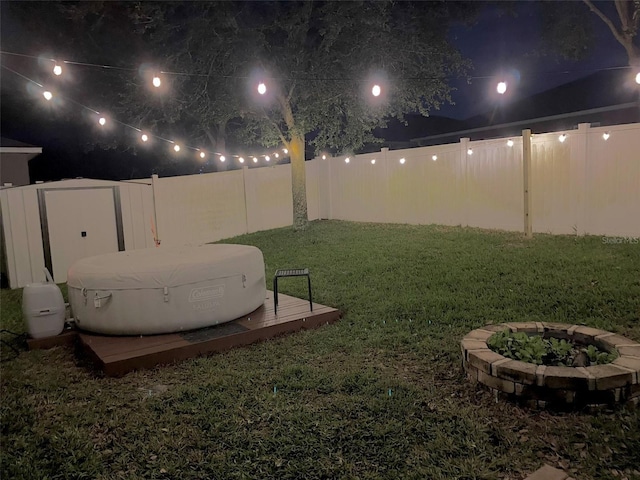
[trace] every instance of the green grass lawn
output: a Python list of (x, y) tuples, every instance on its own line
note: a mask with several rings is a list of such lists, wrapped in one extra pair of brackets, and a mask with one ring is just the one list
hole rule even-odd
[[(327, 221), (312, 223), (307, 231), (297, 233), (287, 228), (238, 237), (228, 241), (258, 246), (264, 253), (268, 283), (277, 267), (310, 267), (315, 301), (342, 309), (345, 317), (335, 324), (220, 354), (112, 379), (101, 377), (66, 348), (22, 353), (12, 360), (4, 348), (1, 369), (1, 479), (38, 478), (307, 479), (521, 479), (546, 463), (566, 470), (579, 480), (640, 478), (640, 412), (623, 409), (595, 414), (534, 411), (495, 401), (492, 394), (467, 382), (461, 368), (460, 339), (471, 330), (485, 324), (507, 321), (555, 321), (596, 326), (640, 341), (640, 244), (606, 244), (600, 237), (538, 236), (527, 241), (520, 234), (445, 227), (364, 224)], [(20, 309), (21, 291), (1, 291), (2, 328), (24, 332)], [(306, 281), (282, 279), (280, 291), (306, 299)]]

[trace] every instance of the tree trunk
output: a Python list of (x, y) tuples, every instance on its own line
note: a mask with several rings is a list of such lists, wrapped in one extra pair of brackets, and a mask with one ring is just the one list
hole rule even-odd
[(294, 230), (304, 230), (308, 224), (306, 189), (305, 154), (305, 143), (303, 135), (293, 134), (289, 146), (289, 152), (291, 161), (292, 183), (293, 211), (293, 224)]

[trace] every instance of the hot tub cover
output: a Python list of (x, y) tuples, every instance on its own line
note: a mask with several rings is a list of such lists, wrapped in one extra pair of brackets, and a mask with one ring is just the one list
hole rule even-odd
[(243, 245), (215, 244), (195, 247), (168, 247), (120, 252), (84, 258), (74, 263), (68, 271), (68, 292), (73, 313), (79, 328), (99, 333), (122, 335), (136, 335), (166, 333), (205, 327), (233, 320), (254, 311), (264, 303), (266, 293), (263, 256), (259, 248)]

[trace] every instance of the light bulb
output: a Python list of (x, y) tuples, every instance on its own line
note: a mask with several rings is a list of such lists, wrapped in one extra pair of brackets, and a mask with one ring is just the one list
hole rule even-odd
[(149, 138), (148, 137), (146, 134), (142, 134), (141, 137), (141, 139), (143, 142), (147, 142)]
[(279, 154), (278, 153), (274, 153), (274, 157), (277, 158), (279, 158)]
[(225, 162), (226, 161), (226, 157), (224, 155), (220, 155), (220, 158), (219, 158), (221, 162)]
[(376, 161), (376, 159), (372, 159), (371, 162), (372, 165), (375, 165)]
[(437, 161), (438, 158), (437, 155), (435, 155), (435, 154), (431, 157), (433, 161)]
[(175, 144), (173, 148), (175, 152), (179, 152), (181, 148), (180, 145), (176, 144)]
[(399, 163), (401, 164), (405, 164), (406, 160), (405, 158), (400, 158)]
[(603, 133), (602, 137), (605, 141), (609, 139), (610, 135), (609, 132), (604, 132), (606, 133)]
[(512, 147), (513, 147), (514, 143), (513, 140), (509, 139), (507, 142), (507, 146)]
[(322, 155), (322, 160), (326, 160), (326, 155)]
[(242, 157), (239, 157), (239, 161), (240, 163), (244, 163), (245, 161), (246, 160)]
[(260, 83), (257, 88), (259, 94), (264, 95), (266, 92), (266, 86), (264, 83)]
[(381, 87), (377, 84), (373, 86), (372, 91), (372, 95), (376, 97), (378, 97), (381, 93)]
[(267, 155), (265, 155), (265, 159), (268, 163), (270, 161), (270, 157)]
[(287, 148), (283, 148), (283, 152), (284, 154), (288, 154), (288, 150)]
[(44, 98), (49, 101), (50, 100), (51, 100), (53, 96), (51, 92), (47, 91), (44, 91), (43, 94)]
[(58, 76), (62, 74), (62, 70), (61, 66), (56, 64), (54, 67), (53, 72), (54, 74)]
[(496, 89), (497, 92), (502, 95), (503, 94), (507, 91), (507, 83), (503, 81), (502, 81), (498, 83)]
[(158, 76), (154, 76), (152, 82), (153, 86), (156, 87), (156, 88), (161, 86), (161, 80)]
[(640, 84), (640, 72), (638, 72), (635, 77), (635, 82), (638, 84)]
[(561, 134), (558, 138), (561, 143), (564, 143), (567, 138), (567, 135), (565, 134)]
[(103, 117), (102, 116), (99, 120), (99, 124), (102, 126), (104, 126), (106, 123), (106, 119)]
[(253, 159), (252, 159), (254, 163), (257, 163), (258, 161), (257, 157), (253, 157)]
[(200, 157), (200, 158), (204, 159), (206, 156), (205, 152), (201, 151), (199, 155)]
[(473, 153), (473, 151), (470, 147), (467, 151), (467, 152), (468, 155), (472, 155)]
[(345, 158), (345, 163), (349, 164), (348, 163), (350, 162), (350, 158), (348, 157)]

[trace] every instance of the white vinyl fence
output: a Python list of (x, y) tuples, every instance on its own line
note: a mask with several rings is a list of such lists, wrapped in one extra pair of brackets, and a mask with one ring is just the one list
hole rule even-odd
[[(577, 130), (477, 141), (461, 139), (459, 143), (357, 155), (345, 163), (345, 156), (306, 161), (307, 198), (309, 219), (336, 219), (365, 222), (456, 225), (516, 231), (582, 235), (587, 234), (640, 238), (640, 123), (594, 128), (582, 123)], [(166, 178), (152, 177), (151, 185), (125, 186), (116, 182), (102, 185), (102, 189), (120, 184), (122, 211), (115, 223), (120, 229), (117, 240), (119, 249), (146, 248), (154, 246), (149, 227), (154, 226), (162, 246), (208, 243), (247, 233), (292, 225), (291, 168), (289, 164), (216, 173)], [(44, 228), (40, 223), (44, 205), (60, 209), (61, 214), (51, 218), (61, 218), (64, 201), (72, 202), (71, 193), (46, 193), (37, 203), (36, 190), (50, 186), (27, 186), (1, 192), (3, 224), (7, 247), (11, 286), (16, 287), (38, 278), (49, 241), (49, 264), (59, 262), (57, 281), (63, 276), (64, 256), (51, 246), (51, 232), (63, 232), (69, 220), (58, 220)], [(104, 190), (100, 190), (106, 213), (111, 207)], [(96, 190), (84, 187), (77, 191), (96, 196), (98, 201)], [(68, 255), (76, 255), (77, 249), (69, 247)], [(69, 243), (62, 235), (59, 244)], [(566, 133), (564, 143), (558, 138)], [(70, 237), (77, 242), (77, 232)]]
[[(309, 219), (336, 219), (365, 222), (458, 225), (512, 231), (524, 231), (526, 226), (523, 136), (505, 138), (477, 141), (462, 139), (459, 143), (391, 151), (387, 149), (375, 153), (351, 156), (348, 163), (341, 157), (306, 161)], [(640, 237), (640, 123), (601, 128), (590, 128), (588, 124), (582, 124), (575, 130), (532, 135), (530, 152), (529, 215), (532, 231), (556, 234), (590, 234), (633, 237)], [(193, 176), (153, 179), (159, 234), (164, 245), (214, 241), (244, 233), (292, 225), (291, 169), (289, 164), (270, 167)], [(560, 134), (567, 134), (564, 143), (559, 140)]]

